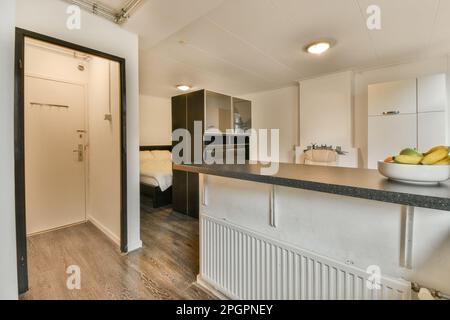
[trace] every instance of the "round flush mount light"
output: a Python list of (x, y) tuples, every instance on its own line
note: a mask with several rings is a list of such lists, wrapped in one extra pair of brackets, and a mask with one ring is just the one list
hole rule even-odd
[(189, 91), (191, 88), (191, 86), (187, 85), (177, 85), (176, 88), (181, 91)]
[(318, 55), (320, 55), (324, 53), (330, 49), (332, 45), (330, 41), (317, 41), (310, 44), (305, 47), (305, 51), (311, 54)]

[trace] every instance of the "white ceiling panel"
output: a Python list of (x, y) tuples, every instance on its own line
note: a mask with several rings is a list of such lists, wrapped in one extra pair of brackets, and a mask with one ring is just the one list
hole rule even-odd
[(245, 78), (241, 80), (265, 82), (269, 85), (277, 83), (277, 82), (269, 78), (261, 76), (258, 74), (250, 72), (235, 65), (226, 60), (224, 60), (197, 47), (189, 44), (181, 44), (178, 42), (169, 42), (159, 46), (150, 52), (159, 56), (166, 57), (179, 62), (189, 65), (201, 70), (206, 70), (210, 73), (225, 77), (234, 77)]
[[(358, 0), (362, 8), (366, 8), (370, 5), (378, 5), (381, 9), (381, 16), (382, 26), (381, 30), (369, 31), (371, 37), (381, 63), (385, 63), (412, 57), (419, 55), (422, 51), (426, 50), (433, 32), (434, 23), (436, 16), (438, 5), (440, 0), (371, 0)], [(445, 0), (442, 2), (449, 2)]]
[[(322, 73), (335, 71), (355, 65), (373, 62), (376, 57), (365, 28), (359, 9), (354, 0), (341, 0), (337, 1), (323, 0), (250, 0), (245, 2), (249, 6), (245, 11), (234, 15), (232, 19), (229, 18), (233, 10), (230, 5), (240, 0), (232, 0), (207, 15), (218, 24), (243, 38), (298, 74), (300, 78)], [(336, 40), (337, 44), (330, 53), (318, 59), (303, 52), (304, 46), (312, 41), (323, 38)], [(252, 8), (257, 7), (256, 14), (248, 15)]]
[[(148, 0), (126, 25), (128, 29), (140, 35), (141, 61), (146, 66), (145, 73), (141, 78), (141, 89), (144, 93), (162, 96), (174, 95), (174, 84), (186, 82), (192, 84), (197, 88), (203, 87), (233, 94), (239, 94), (278, 88), (291, 84), (297, 80), (347, 69), (381, 65), (408, 60), (414, 57), (443, 54), (450, 51), (450, 0), (193, 0), (188, 2), (179, 0)], [(321, 56), (308, 55), (303, 50), (306, 44), (317, 39), (332, 39), (337, 42), (330, 51)], [(380, 5), (382, 17), (382, 31), (369, 31), (366, 25), (368, 5)]]
[(143, 50), (151, 48), (158, 43), (192, 22), (201, 17), (220, 4), (225, 0), (192, 0), (188, 1), (180, 0), (144, 0), (144, 3), (138, 11), (134, 13), (130, 20), (126, 23), (125, 27), (132, 32), (137, 33), (140, 37), (140, 45)]
[(429, 54), (434, 54), (438, 53), (443, 54), (449, 54), (450, 52), (450, 1), (446, 0), (441, 0), (439, 3), (439, 7), (437, 11), (436, 18), (433, 28), (432, 36), (430, 38)]
[(210, 72), (202, 68), (198, 68), (190, 64), (175, 60), (167, 56), (146, 52), (144, 56), (141, 52), (140, 77), (140, 90), (142, 94), (166, 97), (170, 97), (181, 93), (174, 87), (178, 84), (187, 84), (193, 86), (193, 90), (205, 89), (235, 95), (241, 95), (250, 92), (255, 92), (261, 90), (270, 90), (275, 84), (266, 82), (262, 79), (256, 78), (243, 72), (238, 71), (230, 75), (218, 72)]
[(199, 53), (198, 60), (200, 64), (204, 56), (215, 57), (216, 61), (224, 62), (231, 67), (237, 68), (264, 79), (267, 81), (276, 83), (285, 82), (291, 82), (299, 75), (290, 70), (271, 57), (264, 54), (258, 49), (241, 40), (231, 33), (210, 22), (206, 19), (199, 19), (157, 46), (160, 47), (175, 46), (171, 53), (179, 56), (183, 55), (183, 47), (179, 45), (180, 40), (186, 43), (185, 47), (190, 48)]

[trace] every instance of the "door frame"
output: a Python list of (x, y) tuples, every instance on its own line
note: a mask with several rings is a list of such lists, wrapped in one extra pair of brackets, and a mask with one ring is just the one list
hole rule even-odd
[(14, 109), (14, 141), (15, 149), (14, 153), (15, 161), (15, 194), (16, 228), (17, 264), (19, 294), (27, 292), (28, 288), (27, 242), (26, 229), (25, 161), (25, 125), (24, 121), (25, 109), (25, 101), (24, 97), (25, 91), (25, 74), (24, 70), (25, 58), (25, 39), (29, 38), (38, 40), (70, 49), (110, 60), (119, 63), (120, 67), (120, 84), (121, 144), (121, 202), (120, 225), (120, 250), (124, 253), (128, 253), (127, 210), (127, 152), (126, 129), (126, 60), (116, 56), (72, 43), (16, 27), (15, 44), (15, 87), (14, 94), (15, 98)]

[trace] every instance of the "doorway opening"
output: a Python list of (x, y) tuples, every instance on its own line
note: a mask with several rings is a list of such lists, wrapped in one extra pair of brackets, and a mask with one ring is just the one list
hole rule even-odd
[[(126, 129), (125, 59), (21, 29), (16, 29), (15, 115), (15, 167), (17, 247), (19, 294), (28, 291), (30, 278), (34, 274), (29, 274), (28, 245), (33, 237), (54, 232), (75, 234), (83, 242), (83, 236), (73, 229), (86, 224), (108, 237), (123, 253), (127, 252)], [(44, 256), (46, 252), (36, 252), (37, 245), (32, 252), (33, 256)], [(86, 250), (95, 250), (93, 246), (85, 245)]]

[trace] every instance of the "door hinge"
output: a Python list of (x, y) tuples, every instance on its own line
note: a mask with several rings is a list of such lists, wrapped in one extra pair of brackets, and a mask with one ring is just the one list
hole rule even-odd
[(23, 63), (22, 59), (19, 59), (19, 69), (23, 69)]

